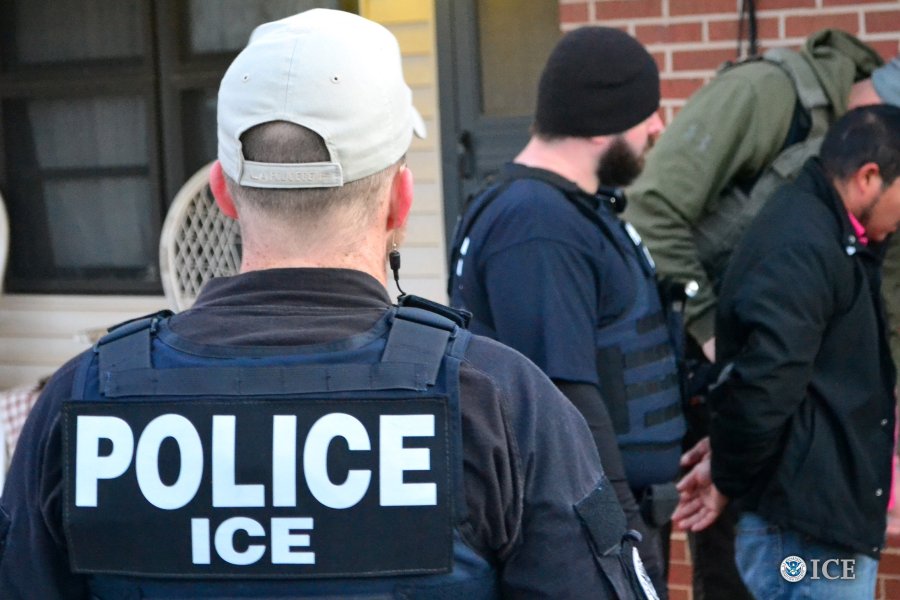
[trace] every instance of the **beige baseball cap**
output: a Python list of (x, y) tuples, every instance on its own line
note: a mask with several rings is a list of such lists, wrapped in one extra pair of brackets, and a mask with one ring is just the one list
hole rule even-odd
[[(267, 188), (308, 188), (337, 187), (380, 171), (399, 160), (408, 151), (413, 135), (425, 137), (425, 125), (412, 103), (412, 92), (404, 81), (399, 47), (395, 38), (386, 28), (359, 16), (337, 10), (313, 9), (281, 20), (261, 25), (254, 30), (246, 47), (232, 63), (221, 82), (218, 98), (218, 157), (224, 172), (241, 186)], [(329, 162), (293, 164), (262, 163), (246, 160), (242, 152), (241, 135), (253, 126), (273, 121), (287, 121), (308, 128), (322, 137), (330, 154)]]

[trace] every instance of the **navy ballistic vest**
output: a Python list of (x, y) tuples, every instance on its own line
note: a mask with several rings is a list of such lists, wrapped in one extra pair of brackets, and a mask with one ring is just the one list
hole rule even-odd
[(526, 175), (504, 174), (502, 178), (474, 199), (458, 222), (450, 257), (450, 277), (448, 292), (452, 296), (469, 249), (468, 235), (479, 216), (511, 183), (520, 178), (533, 178), (552, 186), (565, 196), (587, 218), (596, 224), (624, 261), (631, 276), (630, 289), (634, 292), (630, 307), (613, 322), (600, 326), (595, 333), (596, 360), (600, 390), (613, 422), (630, 486), (638, 493), (650, 485), (671, 482), (677, 477), (682, 439), (685, 431), (678, 363), (679, 340), (682, 334), (679, 318), (663, 308), (658, 289), (654, 264), (636, 231), (617, 217), (613, 210), (624, 208), (622, 196), (591, 198), (585, 194), (561, 187), (559, 182), (536, 169)]
[(64, 521), (72, 571), (88, 575), (94, 598), (323, 598), (486, 599), (498, 597), (496, 575), (489, 563), (462, 542), (458, 529), (465, 515), (459, 406), (459, 363), (471, 334), (446, 318), (417, 308), (395, 307), (369, 331), (340, 342), (312, 347), (246, 348), (195, 345), (171, 332), (165, 313), (124, 324), (103, 338), (83, 363), (64, 408), (65, 498)]
[(654, 265), (637, 232), (628, 224), (601, 208), (597, 212), (633, 276), (633, 299), (630, 308), (616, 320), (598, 328), (596, 333), (597, 365), (601, 391), (615, 429), (629, 484), (637, 492), (651, 485), (674, 481), (678, 473), (682, 439), (686, 430), (681, 398), (676, 336), (681, 335), (676, 322), (664, 311), (656, 281)]

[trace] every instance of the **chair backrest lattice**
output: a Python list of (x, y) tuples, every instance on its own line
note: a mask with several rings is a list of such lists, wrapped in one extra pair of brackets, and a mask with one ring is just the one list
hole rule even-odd
[(193, 175), (181, 188), (173, 201), (165, 220), (160, 241), (160, 263), (163, 286), (170, 307), (177, 312), (190, 307), (204, 284), (213, 277), (233, 275), (239, 271), (241, 260), (241, 244), (238, 223), (221, 213), (215, 203), (208, 184), (210, 163)]

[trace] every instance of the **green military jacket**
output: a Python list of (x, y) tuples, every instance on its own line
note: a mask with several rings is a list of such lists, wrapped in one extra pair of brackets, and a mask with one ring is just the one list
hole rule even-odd
[[(711, 213), (715, 212), (723, 194), (731, 186), (752, 182), (782, 151), (791, 125), (798, 97), (793, 82), (784, 70), (772, 62), (757, 60), (726, 69), (691, 97), (650, 152), (643, 173), (628, 191), (629, 201), (625, 216), (638, 230), (656, 262), (659, 273), (679, 281), (695, 281), (700, 285), (697, 294), (686, 303), (685, 315), (688, 332), (701, 344), (713, 337), (716, 295), (711, 282), (723, 274), (707, 272), (698, 256), (696, 226)], [(844, 113), (853, 83), (869, 76), (883, 62), (878, 54), (851, 35), (837, 30), (824, 30), (810, 36), (799, 53), (812, 68), (827, 99), (827, 114), (831, 122)], [(887, 298), (889, 309), (900, 319), (900, 297)], [(900, 259), (900, 251), (893, 253)]]

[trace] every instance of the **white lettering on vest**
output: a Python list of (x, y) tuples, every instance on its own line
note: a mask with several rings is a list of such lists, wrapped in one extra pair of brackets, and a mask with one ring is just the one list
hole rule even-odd
[(265, 532), (262, 526), (255, 520), (245, 517), (233, 517), (220, 524), (216, 531), (214, 545), (219, 556), (228, 563), (240, 566), (248, 565), (258, 562), (265, 552), (265, 545), (251, 544), (242, 552), (238, 552), (234, 546), (234, 536), (237, 531), (244, 531), (251, 537), (265, 537)]
[(201, 564), (206, 565), (210, 564), (211, 557), (209, 539), (210, 535), (209, 530), (209, 520), (202, 518), (192, 518), (191, 523), (192, 553), (192, 560), (193, 564)]
[(402, 441), (407, 437), (434, 437), (434, 419), (433, 415), (380, 415), (380, 450), (379, 454), (380, 476), (380, 506), (428, 506), (437, 504), (436, 483), (404, 483), (403, 476), (404, 471), (421, 470), (430, 470), (430, 451), (426, 448), (405, 448)]
[[(103, 479), (114, 479), (124, 474), (130, 465), (133, 453), (134, 443), (133, 434), (127, 422), (117, 417), (99, 416), (78, 416), (77, 421), (75, 468), (75, 506), (94, 507), (98, 506), (98, 480)], [(108, 439), (112, 444), (112, 450), (107, 456), (100, 456), (100, 439)]]
[[(127, 422), (117, 417), (79, 415), (76, 424), (75, 475), (75, 502), (78, 507), (97, 507), (100, 480), (116, 479), (127, 471), (134, 457), (137, 485), (148, 502), (161, 509), (172, 510), (184, 507), (195, 498), (204, 479), (204, 458), (203, 443), (195, 426), (184, 416), (170, 413), (154, 418), (141, 433), (135, 452), (134, 434)], [(379, 422), (379, 493), (381, 506), (436, 506), (438, 488), (434, 482), (404, 483), (406, 471), (430, 471), (432, 451), (428, 448), (406, 448), (403, 441), (410, 437), (435, 437), (435, 417), (426, 415), (381, 415)], [(311, 427), (303, 445), (303, 472), (308, 490), (317, 501), (330, 508), (346, 509), (357, 505), (369, 490), (372, 474), (370, 469), (349, 469), (343, 483), (335, 484), (328, 475), (328, 451), (335, 438), (344, 438), (350, 451), (371, 451), (371, 441), (364, 425), (356, 418), (346, 413), (332, 413), (320, 417)], [(248, 507), (264, 508), (266, 504), (265, 484), (236, 484), (236, 417), (232, 415), (212, 415), (211, 490), (213, 508)], [(293, 415), (274, 415), (272, 424), (272, 507), (293, 507), (297, 506), (297, 417)], [(162, 481), (159, 470), (159, 455), (162, 444), (169, 437), (177, 443), (180, 460), (180, 469), (175, 482), (168, 486)], [(110, 440), (112, 448), (108, 454), (100, 455), (101, 440)], [(294, 534), (284, 534), (294, 546), (298, 537)]]
[(297, 442), (296, 438), (297, 418), (293, 415), (275, 415), (273, 419), (272, 462), (273, 479), (272, 484), (273, 506), (280, 507), (291, 507), (296, 506), (296, 476), (297, 458), (296, 454)]
[(263, 484), (235, 484), (235, 439), (236, 417), (232, 415), (214, 415), (212, 430), (212, 501), (213, 507), (265, 507), (265, 490)]
[[(312, 565), (316, 563), (314, 552), (295, 550), (310, 547), (312, 537), (307, 533), (296, 533), (300, 531), (313, 531), (314, 519), (310, 517), (293, 517), (291, 518), (272, 518), (270, 522), (271, 542), (271, 564)], [(259, 561), (265, 553), (265, 544), (251, 544), (244, 552), (238, 552), (234, 547), (234, 537), (237, 531), (245, 531), (250, 537), (260, 538), (266, 535), (263, 525), (253, 519), (245, 517), (233, 517), (221, 523), (216, 529), (214, 536), (214, 544), (217, 555), (228, 563), (243, 566), (253, 564)], [(191, 522), (192, 564), (211, 565), (210, 530), (209, 518), (193, 518)]]
[(294, 533), (298, 530), (313, 530), (313, 518), (271, 518), (271, 525), (272, 564), (315, 564), (315, 553), (294, 551), (294, 547), (310, 547), (310, 535)]
[(351, 451), (369, 451), (371, 447), (369, 436), (362, 423), (350, 415), (342, 413), (332, 413), (322, 417), (316, 421), (310, 430), (304, 446), (303, 465), (307, 486), (314, 497), (325, 506), (336, 509), (345, 509), (353, 506), (361, 500), (367, 491), (371, 478), (371, 471), (350, 469), (344, 484), (335, 485), (328, 476), (327, 456), (329, 446), (335, 437), (344, 437)]
[[(145, 498), (153, 505), (165, 510), (180, 509), (193, 499), (199, 488), (203, 475), (203, 457), (202, 444), (198, 433), (189, 420), (182, 416), (173, 414), (166, 414), (153, 419), (144, 430), (138, 442), (135, 459), (135, 467), (138, 484)], [(180, 471), (175, 483), (169, 486), (162, 482), (159, 472), (159, 452), (163, 441), (170, 437), (176, 441), (180, 456)]]

